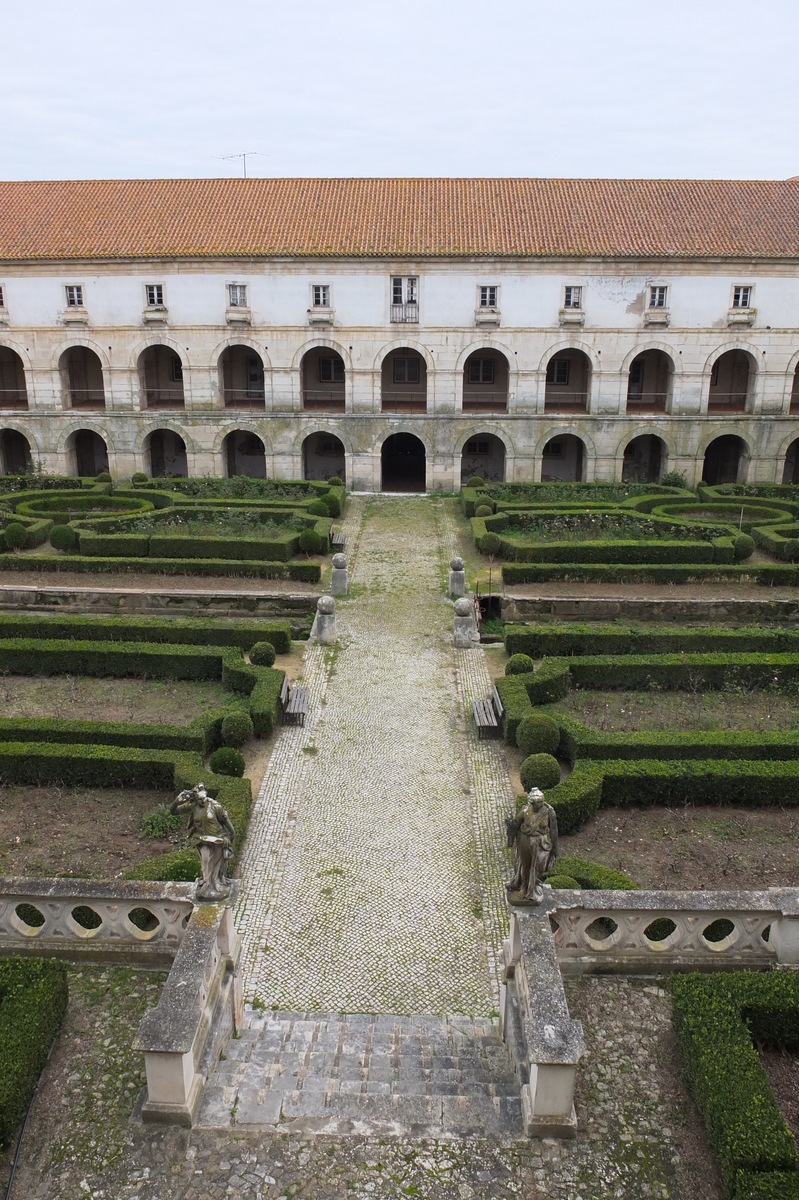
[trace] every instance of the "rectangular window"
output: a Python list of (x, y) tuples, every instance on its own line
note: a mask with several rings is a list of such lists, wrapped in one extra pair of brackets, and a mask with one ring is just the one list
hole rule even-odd
[(749, 308), (751, 305), (752, 285), (735, 285), (733, 291), (733, 299), (732, 308)]
[(644, 374), (645, 362), (637, 358), (630, 366), (628, 386), (628, 396), (632, 397), (641, 396), (643, 392)]
[(472, 384), (493, 384), (494, 380), (494, 360), (489, 358), (474, 358), (469, 360), (468, 369), (468, 382)]
[(228, 284), (229, 298), (229, 307), (247, 307), (247, 286), (242, 284)]
[(393, 360), (393, 377), (394, 383), (411, 384), (418, 384), (420, 376), (419, 369), (419, 359), (415, 357), (398, 357)]
[(183, 381), (183, 369), (180, 359), (174, 354), (171, 360), (171, 377), (174, 382)]
[(565, 286), (564, 297), (564, 308), (580, 309), (582, 306), (582, 286), (570, 286)]
[(253, 356), (247, 356), (245, 362), (247, 385), (247, 396), (250, 398), (259, 398), (263, 396), (264, 383), (262, 365), (260, 359)]
[(330, 289), (329, 285), (312, 285), (312, 302), (314, 307), (330, 307)]
[(667, 286), (657, 285), (649, 288), (649, 309), (667, 308)]
[(148, 307), (163, 306), (164, 300), (163, 301), (164, 292), (163, 285), (157, 284), (150, 284), (145, 287), (146, 293), (146, 303)]
[(415, 304), (417, 301), (417, 277), (392, 277), (392, 302), (395, 305), (408, 304)]
[(479, 304), (481, 308), (497, 308), (498, 290), (497, 285), (481, 285), (479, 289)]
[(488, 453), (488, 445), (487, 441), (469, 441), (466, 448), (468, 454), (484, 455)]
[(555, 358), (550, 361), (547, 367), (546, 376), (546, 383), (564, 386), (569, 384), (569, 375), (570, 363), (568, 359), (561, 359)]
[(82, 285), (65, 285), (66, 299), (67, 307), (83, 307), (83, 290)]
[(4, 290), (3, 286), (0, 286), (0, 309), (5, 308), (5, 299)]
[(320, 382), (343, 382), (345, 377), (344, 361), (338, 356), (324, 357), (319, 359), (319, 376)]

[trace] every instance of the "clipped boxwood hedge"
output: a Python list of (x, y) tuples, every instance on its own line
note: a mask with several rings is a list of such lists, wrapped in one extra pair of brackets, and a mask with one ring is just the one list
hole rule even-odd
[(579, 888), (587, 890), (638, 890), (638, 885), (625, 873), (587, 859), (567, 855), (558, 857), (554, 866), (543, 879), (553, 886), (552, 877), (565, 876), (574, 881)]
[(196, 645), (233, 646), (246, 651), (258, 641), (268, 640), (279, 654), (289, 653), (291, 646), (290, 622), (286, 621), (235, 620), (220, 618), (170, 618), (127, 616), (36, 615), (16, 613), (0, 613), (0, 638), (35, 637), (41, 639), (83, 637), (93, 641), (122, 641)]
[(586, 582), (617, 582), (690, 583), (699, 581), (728, 582), (749, 582), (764, 586), (796, 586), (799, 582), (799, 567), (778, 564), (752, 565), (697, 564), (693, 565), (666, 564), (633, 565), (624, 563), (602, 564), (583, 562), (526, 564), (503, 561), (502, 572), (505, 585), (559, 581)]
[(525, 654), (535, 659), (552, 656), (581, 655), (622, 655), (640, 653), (705, 652), (709, 649), (732, 652), (762, 652), (799, 651), (799, 627), (726, 627), (717, 625), (703, 627), (656, 624), (648, 625), (600, 625), (573, 623), (568, 625), (532, 624), (528, 625), (506, 625), (505, 630), (505, 647), (508, 655)]
[(0, 1146), (6, 1146), (16, 1134), (30, 1102), (53, 1041), (59, 1030), (67, 1006), (68, 989), (65, 965), (57, 960), (9, 957), (0, 959)]
[(125, 557), (121, 558), (80, 555), (51, 555), (9, 555), (4, 557), (1, 564), (3, 570), (54, 572), (65, 571), (96, 574), (120, 573), (211, 576), (236, 576), (266, 579), (285, 579), (314, 583), (318, 583), (321, 577), (321, 563), (308, 561), (286, 562), (265, 562), (234, 559), (180, 559), (145, 557)]

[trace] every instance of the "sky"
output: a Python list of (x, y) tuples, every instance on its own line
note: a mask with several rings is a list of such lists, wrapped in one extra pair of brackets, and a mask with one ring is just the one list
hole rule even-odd
[(798, 0), (383, 0), (190, 0), (3, 0), (4, 69), (0, 78), (0, 174), (7, 179), (241, 176), (245, 164), (250, 176), (497, 176), (783, 178), (799, 174), (799, 78), (794, 68), (799, 24)]

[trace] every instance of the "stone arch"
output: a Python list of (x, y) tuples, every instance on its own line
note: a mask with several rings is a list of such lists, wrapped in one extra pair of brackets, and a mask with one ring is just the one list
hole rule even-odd
[(424, 360), (429, 374), (436, 372), (436, 364), (430, 351), (422, 343), (412, 339), (398, 337), (394, 342), (382, 346), (377, 352), (373, 361), (373, 370), (378, 376), (381, 372), (384, 360), (392, 353), (398, 350), (407, 349), (415, 350)]
[(553, 345), (546, 350), (535, 369), (539, 374), (544, 373), (550, 360), (559, 354), (568, 350), (579, 351), (584, 354), (588, 360), (592, 374), (597, 370), (596, 353), (592, 346), (573, 339), (562, 341)]
[[(140, 407), (142, 411), (155, 410), (184, 410), (186, 397), (185, 376), (186, 365), (171, 340), (153, 340), (141, 350), (136, 365), (136, 374), (139, 386)], [(175, 360), (179, 363), (176, 369)]]
[(726, 425), (720, 434), (718, 426), (704, 430), (698, 438), (696, 446), (696, 456), (699, 460), (706, 452), (709, 445), (720, 436), (734, 436), (744, 443), (747, 449), (747, 453), (751, 453), (751, 448), (749, 442), (750, 435), (745, 426)]
[(642, 424), (633, 426), (618, 440), (615, 452), (615, 457), (618, 461), (623, 457), (625, 447), (632, 441), (639, 437), (648, 436), (657, 436), (664, 445), (668, 457), (672, 459), (677, 453), (671, 442), (671, 437), (669, 431), (658, 428), (654, 428), (650, 425)]
[[(762, 374), (762, 351), (748, 343), (732, 343), (718, 348), (706, 361), (702, 381), (702, 412), (719, 413), (752, 412), (759, 391)], [(742, 355), (747, 366), (745, 382), (742, 373), (741, 359)]]
[(306, 340), (295, 352), (291, 362), (292, 371), (298, 371), (305, 355), (311, 350), (327, 348), (338, 353), (344, 362), (347, 375), (353, 370), (351, 355), (347, 347), (332, 338), (317, 337)]
[(780, 480), (782, 484), (794, 484), (799, 483), (799, 436), (795, 436), (788, 444), (778, 460), (782, 462), (782, 474)]
[(178, 432), (167, 426), (159, 424), (150, 430), (143, 439), (142, 452), (149, 475), (153, 477), (165, 476), (184, 478), (188, 478), (188, 446), (182, 431)]
[(138, 370), (140, 358), (148, 348), (161, 345), (173, 351), (178, 357), (184, 370), (192, 367), (189, 355), (189, 350), (163, 329), (154, 329), (137, 341), (129, 356), (129, 369), (134, 372)]
[(67, 338), (56, 347), (51, 355), (50, 370), (58, 372), (61, 367), (61, 358), (71, 347), (78, 346), (92, 350), (100, 360), (104, 375), (111, 370), (111, 363), (107, 348), (93, 339), (82, 335)]
[(220, 394), (223, 408), (238, 411), (254, 410), (262, 412), (266, 409), (267, 387), (267, 365), (259, 349), (251, 344), (252, 340), (233, 339), (221, 349), (211, 370), (211, 391)]
[(339, 477), (346, 483), (352, 455), (341, 435), (327, 430), (317, 430), (305, 434), (300, 445), (300, 454), (302, 465), (302, 478), (310, 480), (326, 480), (332, 477)]
[(64, 438), (64, 451), (68, 466), (68, 473), (81, 477), (92, 477), (103, 471), (109, 471), (109, 453), (110, 449), (106, 435), (84, 425), (73, 430)]
[(560, 437), (572, 436), (576, 437), (583, 442), (587, 456), (591, 459), (596, 459), (597, 455), (596, 446), (590, 434), (582, 428), (576, 429), (566, 427), (559, 423), (554, 423), (544, 430), (539, 437), (534, 450), (534, 458), (542, 457), (544, 446), (550, 441)]
[(786, 367), (784, 386), (782, 412), (786, 413), (790, 412), (795, 413), (799, 410), (799, 349), (791, 357)]
[(628, 439), (622, 452), (622, 468), (620, 474), (622, 482), (657, 484), (664, 473), (668, 460), (668, 448), (664, 439), (650, 430)]
[(201, 449), (193, 438), (190, 430), (178, 422), (169, 420), (159, 421), (154, 418), (144, 427), (139, 429), (136, 434), (135, 447), (136, 452), (142, 454), (146, 438), (152, 433), (158, 430), (168, 430), (183, 439), (187, 452), (193, 455), (202, 453)]
[(28, 348), (15, 336), (4, 330), (0, 336), (0, 348), (5, 348), (14, 351), (22, 361), (22, 365), (26, 375), (26, 381), (28, 376), (34, 369)]
[(9, 414), (9, 419), (0, 416), (0, 428), (18, 433), (25, 437), (31, 447), (31, 451), (37, 458), (43, 451), (36, 435), (25, 423), (14, 418), (12, 414)]
[(709, 441), (704, 452), (700, 474), (701, 478), (712, 485), (716, 485), (730, 482), (743, 484), (746, 480), (751, 453), (751, 449), (747, 440), (738, 434), (726, 431)]
[(429, 464), (429, 452), (421, 437), (414, 432), (391, 431), (383, 440), (380, 447), (381, 461), (381, 491), (394, 491), (425, 492), (427, 485), (427, 471)]
[[(476, 343), (468, 353), (459, 355), (456, 373), (456, 408), (465, 413), (482, 413), (488, 415), (507, 412), (511, 392), (516, 390), (518, 371), (516, 356), (512, 352), (488, 338)], [(473, 364), (476, 369), (476, 375), (472, 370)]]
[(0, 421), (0, 474), (13, 475), (21, 475), (30, 469), (34, 460), (34, 449), (27, 434), (21, 430)]
[[(264, 430), (265, 422), (261, 422), (251, 419), (236, 420), (232, 413), (227, 419), (227, 423), (215, 429), (212, 447), (213, 453), (220, 453), (224, 442), (228, 434), (237, 430), (255, 435), (264, 443), (266, 454), (271, 453), (270, 441)], [(186, 431), (180, 428), (181, 435), (186, 439)], [(192, 445), (192, 452), (197, 453), (196, 448)], [(187, 440), (187, 451), (190, 445)], [(164, 423), (160, 423), (158, 427), (162, 427)]]
[(541, 482), (553, 481), (574, 482), (585, 482), (588, 477), (588, 460), (586, 443), (581, 434), (571, 433), (556, 435), (543, 444), (541, 451)]
[(504, 482), (507, 477), (507, 448), (503, 439), (487, 430), (481, 428), (463, 443), (460, 461), (460, 472), (456, 471), (455, 477), (460, 479), (462, 485), (471, 476), (476, 475), (488, 482)]
[(58, 361), (62, 405), (68, 410), (103, 411), (106, 407), (106, 387), (108, 376), (107, 360), (96, 351), (94, 347), (83, 340), (77, 340), (64, 347)]
[(226, 477), (242, 476), (265, 479), (267, 475), (267, 447), (262, 437), (251, 430), (246, 430), (238, 426), (225, 432), (222, 444), (222, 454)]
[(677, 349), (665, 342), (653, 341), (647, 341), (630, 349), (623, 359), (619, 367), (619, 371), (624, 377), (628, 374), (632, 362), (641, 354), (649, 351), (656, 350), (664, 354), (671, 360), (672, 370), (675, 375), (683, 373), (682, 357)]
[(25, 361), (13, 347), (0, 343), (0, 411), (27, 410), (29, 406), (28, 385), (28, 377), (25, 366)]
[(102, 423), (93, 419), (83, 420), (73, 419), (60, 428), (60, 436), (64, 441), (73, 434), (81, 430), (86, 430), (94, 433), (104, 441), (110, 454), (116, 453), (117, 449), (112, 430)]
[[(411, 425), (407, 427), (403, 426), (386, 429), (384, 425), (380, 432), (375, 435), (371, 445), (371, 453), (378, 454), (387, 437), (397, 433), (409, 433), (418, 438), (424, 446), (426, 454), (429, 460), (434, 454), (435, 444), (428, 433)], [(336, 436), (342, 437), (337, 430)]]
[(258, 354), (264, 365), (264, 372), (271, 372), (272, 368), (271, 358), (265, 345), (259, 342), (251, 333), (230, 331), (226, 336), (217, 343), (211, 352), (209, 363), (209, 369), (213, 372), (217, 370), (221, 356), (225, 350), (238, 345), (244, 346)]

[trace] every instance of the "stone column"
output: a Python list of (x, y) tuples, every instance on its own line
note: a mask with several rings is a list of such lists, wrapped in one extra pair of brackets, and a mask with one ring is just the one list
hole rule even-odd
[(321, 596), (317, 603), (317, 611), (312, 631), (312, 635), (316, 637), (319, 644), (326, 645), (334, 644), (337, 640), (336, 627), (335, 601), (333, 596)]
[(477, 628), (472, 600), (466, 597), (461, 597), (455, 601), (454, 610), (454, 644), (456, 648), (472, 649), (479, 645), (479, 634)]
[(455, 556), (450, 561), (450, 566), (448, 588), (448, 592), (450, 596), (459, 597), (463, 597), (465, 593), (465, 575), (464, 562), (462, 558)]
[(333, 597), (347, 594), (348, 586), (348, 561), (346, 555), (338, 553), (332, 557), (331, 592)]

